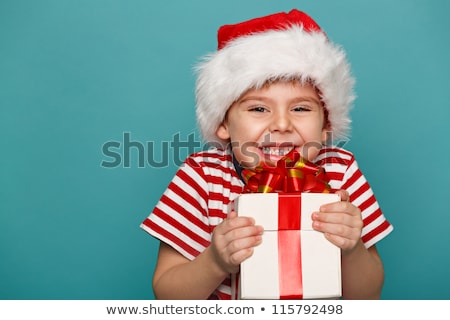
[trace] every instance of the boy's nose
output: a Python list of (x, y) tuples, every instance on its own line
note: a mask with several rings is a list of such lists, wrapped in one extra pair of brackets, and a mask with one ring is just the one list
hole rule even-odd
[(292, 131), (293, 127), (292, 122), (288, 114), (284, 113), (279, 113), (274, 115), (269, 129), (272, 132), (288, 132)]

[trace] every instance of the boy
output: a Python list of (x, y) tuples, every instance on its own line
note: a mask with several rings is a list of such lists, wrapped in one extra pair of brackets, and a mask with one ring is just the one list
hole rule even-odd
[(306, 14), (297, 10), (286, 13), (278, 13), (232, 25), (221, 26), (218, 33), (218, 51), (208, 56), (199, 64), (196, 90), (198, 123), (203, 138), (216, 147), (189, 156), (177, 173), (151, 214), (141, 225), (143, 229), (161, 241), (153, 282), (155, 296), (159, 299), (231, 299), (230, 275), (238, 272), (240, 263), (252, 255), (253, 248), (261, 242), (262, 228), (249, 217), (238, 217), (235, 212), (229, 210), (232, 201), (243, 192), (244, 183), (240, 174), (243, 168), (253, 168), (261, 162), (274, 163), (294, 148), (310, 161), (320, 166), (325, 166), (331, 187), (340, 194), (342, 201), (325, 205), (312, 215), (314, 229), (323, 232), (328, 240), (342, 249), (342, 298), (353, 299), (376, 299), (380, 297), (384, 276), (382, 263), (374, 245), (394, 229), (382, 214), (370, 187), (359, 169), (351, 153), (339, 148), (323, 146), (330, 131), (335, 139), (345, 138), (350, 122), (348, 113), (353, 101), (353, 79), (343, 51), (328, 40), (318, 25)]

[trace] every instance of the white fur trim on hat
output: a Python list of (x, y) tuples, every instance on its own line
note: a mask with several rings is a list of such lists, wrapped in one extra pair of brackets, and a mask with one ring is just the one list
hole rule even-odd
[(354, 99), (353, 87), (354, 83), (344, 51), (338, 46), (329, 41), (324, 33), (319, 31), (305, 31), (302, 26), (294, 25), (281, 30), (272, 30), (239, 37), (231, 41), (223, 48), (205, 57), (196, 67), (198, 74), (196, 86), (196, 107), (197, 119), (201, 135), (206, 142), (219, 143), (224, 146), (227, 142), (217, 138), (216, 131), (223, 120), (228, 109), (241, 95), (251, 88), (260, 88), (267, 80), (282, 79), (291, 79), (312, 80), (314, 84), (321, 92), (321, 97), (328, 112), (328, 119), (330, 123), (334, 141), (343, 139), (347, 137), (350, 126), (349, 112)]

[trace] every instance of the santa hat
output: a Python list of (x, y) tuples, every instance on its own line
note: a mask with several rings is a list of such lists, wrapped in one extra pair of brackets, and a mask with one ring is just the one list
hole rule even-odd
[(302, 81), (311, 81), (317, 87), (328, 114), (328, 118), (334, 141), (346, 138), (350, 127), (349, 112), (354, 99), (353, 87), (354, 82), (344, 51), (337, 45), (332, 43), (314, 20), (306, 14), (297, 10), (293, 10), (288, 13), (282, 12), (232, 25), (224, 25), (218, 29), (218, 50), (206, 56), (197, 66), (198, 77), (196, 84), (196, 109), (198, 125), (204, 141), (223, 144), (227, 143), (217, 138), (216, 131), (222, 122), (229, 107), (244, 93), (251, 88), (260, 88), (269, 80), (283, 79), (287, 80), (298, 79)]

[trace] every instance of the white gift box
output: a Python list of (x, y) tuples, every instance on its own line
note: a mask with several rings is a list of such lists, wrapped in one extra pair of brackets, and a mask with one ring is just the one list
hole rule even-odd
[(288, 194), (278, 193), (250, 193), (240, 195), (235, 201), (234, 207), (239, 216), (246, 216), (253, 217), (258, 225), (262, 225), (264, 229), (262, 243), (254, 249), (253, 255), (241, 264), (240, 273), (232, 282), (232, 291), (233, 298), (244, 299), (311, 299), (336, 298), (341, 296), (341, 254), (340, 249), (327, 240), (322, 233), (312, 229), (311, 213), (318, 210), (322, 204), (340, 201), (339, 196), (335, 194), (317, 193)]

